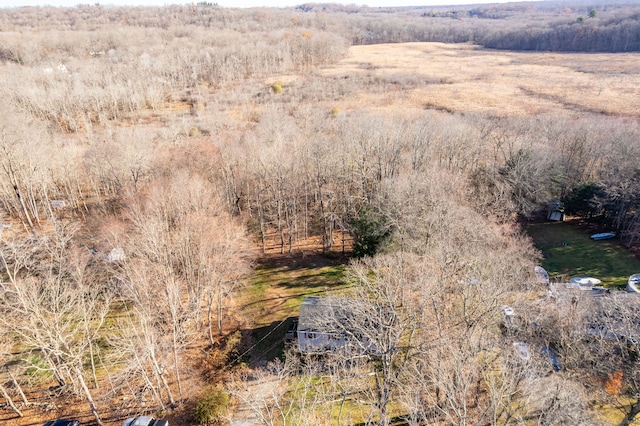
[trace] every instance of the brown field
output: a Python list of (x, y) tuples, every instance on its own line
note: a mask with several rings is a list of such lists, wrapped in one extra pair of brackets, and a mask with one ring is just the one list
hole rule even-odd
[(398, 91), (379, 93), (373, 87), (360, 87), (358, 95), (346, 101), (345, 109), (356, 109), (368, 104), (375, 109), (421, 110), (425, 108), (459, 112), (473, 112), (497, 116), (557, 113), (589, 112), (628, 117), (640, 117), (640, 54), (530, 53), (489, 50), (468, 44), (414, 43), (351, 46), (348, 57), (335, 65), (318, 71), (320, 75), (348, 78), (365, 76), (394, 84)]

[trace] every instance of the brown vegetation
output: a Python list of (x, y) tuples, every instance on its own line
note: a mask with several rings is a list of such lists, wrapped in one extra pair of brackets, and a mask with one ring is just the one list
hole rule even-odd
[[(563, 198), (575, 214), (599, 219), (631, 245), (638, 242), (640, 66), (637, 54), (574, 54), (491, 51), (472, 44), (425, 43), (348, 45), (408, 41), (495, 41), (499, 31), (482, 22), (470, 37), (468, 18), (509, 22), (522, 11), (516, 6), (432, 11), (407, 9), (374, 11), (355, 7), (235, 10), (202, 4), (159, 8), (21, 8), (0, 10), (0, 93), (4, 102), (0, 125), (0, 204), (2, 208), (0, 313), (0, 390), (5, 401), (0, 420), (16, 426), (60, 416), (113, 425), (134, 414), (168, 415), (176, 425), (190, 423), (194, 405), (208, 385), (223, 385), (253, 408), (266, 424), (327, 424), (330, 420), (386, 423), (401, 414), (409, 424), (515, 424), (533, 420), (541, 424), (596, 424), (601, 418), (591, 407), (594, 401), (615, 403), (629, 422), (637, 412), (635, 349), (622, 342), (611, 352), (605, 338), (594, 343), (578, 332), (592, 305), (568, 312), (562, 305), (545, 305), (544, 288), (533, 283), (532, 270), (538, 255), (515, 223), (537, 216), (550, 200)], [(356, 361), (341, 357), (331, 372), (313, 362), (281, 365), (255, 374), (271, 386), (252, 394), (251, 381), (227, 376), (241, 358), (238, 330), (258, 319), (243, 307), (251, 266), (260, 253), (287, 262), (323, 254), (362, 256), (347, 269), (347, 294), (363, 309), (345, 333), (364, 335), (381, 350)], [(555, 349), (567, 372), (553, 375), (539, 353), (527, 365), (512, 351), (515, 338)], [(509, 304), (525, 321), (517, 332), (504, 328), (501, 306)], [(597, 12), (603, 23), (610, 12), (632, 14), (632, 5)], [(618, 323), (633, 328), (631, 312)], [(591, 354), (587, 360), (576, 359), (576, 352)]]

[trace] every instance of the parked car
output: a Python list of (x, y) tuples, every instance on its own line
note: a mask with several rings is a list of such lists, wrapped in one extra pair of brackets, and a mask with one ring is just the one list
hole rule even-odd
[(124, 421), (123, 426), (169, 426), (168, 420), (156, 419), (152, 418), (154, 417), (148, 416), (139, 416), (137, 417), (130, 418)]
[(53, 420), (46, 422), (44, 426), (79, 426), (80, 422), (76, 420), (66, 419), (56, 419), (58, 420)]

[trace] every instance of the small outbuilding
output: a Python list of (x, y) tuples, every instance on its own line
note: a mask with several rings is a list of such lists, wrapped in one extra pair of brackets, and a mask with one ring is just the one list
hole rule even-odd
[(548, 210), (547, 219), (553, 221), (565, 221), (564, 203), (559, 200), (554, 200), (548, 204)]

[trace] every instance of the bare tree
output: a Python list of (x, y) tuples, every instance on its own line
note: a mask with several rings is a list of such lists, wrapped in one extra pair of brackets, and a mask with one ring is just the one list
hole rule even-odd
[[(331, 414), (336, 407), (336, 402), (340, 405), (344, 404), (344, 398), (352, 396), (342, 392), (334, 393), (340, 386), (331, 372), (348, 375), (349, 370), (340, 358), (333, 358), (329, 364), (311, 357), (306, 358), (292, 352), (287, 355), (286, 363), (277, 360), (264, 367), (239, 371), (229, 382), (229, 388), (232, 394), (244, 408), (250, 412), (243, 421), (254, 419), (262, 424), (273, 426), (282, 424), (301, 425), (326, 424), (335, 420)], [(353, 424), (346, 420), (342, 420), (339, 413), (338, 424)], [(352, 376), (347, 379), (343, 376), (342, 385), (347, 385)]]
[[(122, 296), (131, 310), (129, 323), (120, 333), (131, 342), (126, 345), (126, 357), (131, 359), (131, 369), (125, 370), (120, 378), (134, 376), (161, 406), (175, 406), (184, 400), (183, 377), (184, 351), (205, 334), (214, 343), (214, 327), (222, 334), (225, 306), (248, 271), (251, 252), (243, 228), (231, 218), (216, 195), (210, 182), (185, 171), (179, 170), (166, 177), (157, 179), (134, 194), (126, 210), (127, 225), (112, 240), (122, 242), (126, 258), (116, 262), (116, 274), (122, 284)], [(169, 385), (171, 381), (178, 387), (176, 396)], [(217, 325), (212, 319), (217, 313)]]
[[(25, 404), (28, 402), (15, 378), (11, 372), (7, 363), (11, 351), (10, 340), (7, 332), (0, 331), (0, 363), (4, 364), (4, 369), (12, 381), (12, 383), (19, 392)], [(20, 417), (23, 417), (23, 415), (6, 388), (3, 380), (0, 384), (0, 393), (14, 412)]]
[(103, 290), (97, 283), (88, 283), (86, 277), (89, 258), (72, 250), (72, 239), (76, 231), (75, 227), (56, 222), (55, 232), (39, 240), (4, 240), (0, 253), (8, 278), (3, 284), (2, 298), (4, 314), (1, 321), (4, 329), (17, 336), (32, 350), (39, 352), (47, 362), (47, 367), (63, 388), (84, 396), (97, 422), (101, 424), (97, 406), (87, 383), (84, 362), (85, 357), (92, 353), (98, 331), (102, 326), (109, 304), (108, 292)]

